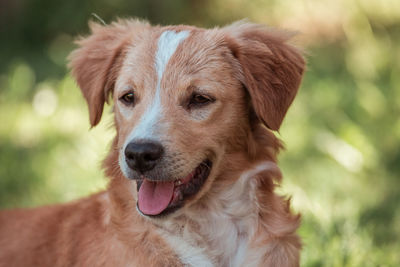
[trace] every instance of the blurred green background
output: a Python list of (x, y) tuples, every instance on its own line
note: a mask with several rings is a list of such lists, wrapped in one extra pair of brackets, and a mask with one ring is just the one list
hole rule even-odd
[(400, 260), (400, 0), (305, 0), (299, 1), (279, 0), (212, 0), (143, 1), (133, 0), (71, 0), (65, 1), (43, 0), (0, 1), (0, 208), (28, 207), (71, 200), (105, 188), (106, 181), (99, 167), (113, 136), (111, 112), (109, 107), (101, 124), (90, 131), (86, 104), (66, 68), (66, 56), (74, 48), (73, 38), (89, 33), (87, 23), (96, 14), (108, 23), (117, 17), (141, 17), (158, 24), (191, 24), (207, 27), (222, 25), (247, 17), (252, 21), (301, 32), (295, 42), (307, 48), (308, 70), (298, 96), (288, 114), (280, 133), (287, 147), (280, 155), (280, 165), (284, 174), (284, 182), (279, 192), (292, 196), (295, 210), (303, 213), (303, 223), (299, 231), (304, 241), (302, 266), (399, 266)]

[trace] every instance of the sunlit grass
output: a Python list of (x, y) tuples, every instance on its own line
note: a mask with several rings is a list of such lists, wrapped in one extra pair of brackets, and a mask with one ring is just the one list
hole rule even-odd
[[(90, 131), (86, 105), (77, 88), (70, 76), (66, 76), (63, 80), (43, 82), (36, 86), (35, 94), (27, 99), (22, 97), (23, 103), (17, 98), (9, 100), (0, 105), (0, 112), (4, 117), (0, 132), (0, 136), (9, 143), (8, 149), (20, 153), (28, 152), (33, 153), (26, 159), (22, 158), (20, 162), (13, 158), (20, 168), (28, 169), (28, 177), (16, 177), (25, 181), (27, 187), (16, 188), (17, 193), (9, 190), (3, 192), (1, 197), (8, 200), (1, 203), (3, 207), (32, 206), (72, 200), (105, 188), (107, 181), (103, 176), (100, 166), (101, 161), (106, 154), (108, 146), (113, 137), (113, 130), (109, 125), (113, 122), (108, 108), (105, 112), (103, 123)], [(16, 67), (18, 73), (8, 82), (12, 85), (18, 84), (27, 91), (30, 85), (25, 80), (32, 81), (32, 71), (25, 64)], [(16, 178), (10, 176), (16, 171), (5, 166), (6, 162), (2, 161), (4, 176), (1, 180), (6, 184)], [(8, 151), (1, 154), (6, 156)], [(17, 82), (12, 79), (22, 80)], [(30, 189), (29, 185), (34, 185)], [(27, 160), (31, 162), (23, 162)]]

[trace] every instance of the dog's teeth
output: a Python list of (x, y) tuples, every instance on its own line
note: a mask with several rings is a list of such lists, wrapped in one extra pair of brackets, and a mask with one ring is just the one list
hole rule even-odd
[(178, 186), (182, 184), (182, 181), (180, 180), (176, 180), (175, 183), (176, 186)]

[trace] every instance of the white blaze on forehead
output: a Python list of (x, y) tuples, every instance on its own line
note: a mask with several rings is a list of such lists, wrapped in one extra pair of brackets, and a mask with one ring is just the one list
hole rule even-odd
[(164, 71), (170, 59), (175, 52), (179, 44), (189, 36), (190, 32), (188, 31), (183, 31), (177, 32), (168, 30), (163, 32), (159, 38), (157, 50), (155, 57), (155, 67), (157, 75), (157, 86), (153, 101), (152, 102), (144, 113), (139, 122), (130, 135), (127, 140), (127, 144), (134, 139), (149, 138), (157, 138), (161, 133), (159, 132), (160, 128), (159, 122), (163, 115), (163, 112), (161, 102), (160, 86)]
[(166, 65), (171, 57), (175, 52), (178, 46), (182, 41), (188, 37), (189, 33), (188, 31), (174, 32), (176, 31), (164, 31), (161, 35), (158, 42), (158, 48), (155, 59), (157, 64), (155, 66), (157, 71), (158, 77), (157, 92), (160, 88), (159, 87)]

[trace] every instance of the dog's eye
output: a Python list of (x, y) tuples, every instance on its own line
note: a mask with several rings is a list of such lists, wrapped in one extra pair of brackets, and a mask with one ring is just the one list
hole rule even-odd
[(129, 105), (134, 103), (135, 99), (134, 94), (133, 92), (129, 92), (129, 93), (124, 94), (120, 99), (123, 103)]
[(191, 107), (202, 106), (210, 103), (214, 101), (214, 100), (212, 97), (205, 95), (194, 93), (193, 93), (190, 99), (189, 103), (189, 107)]

